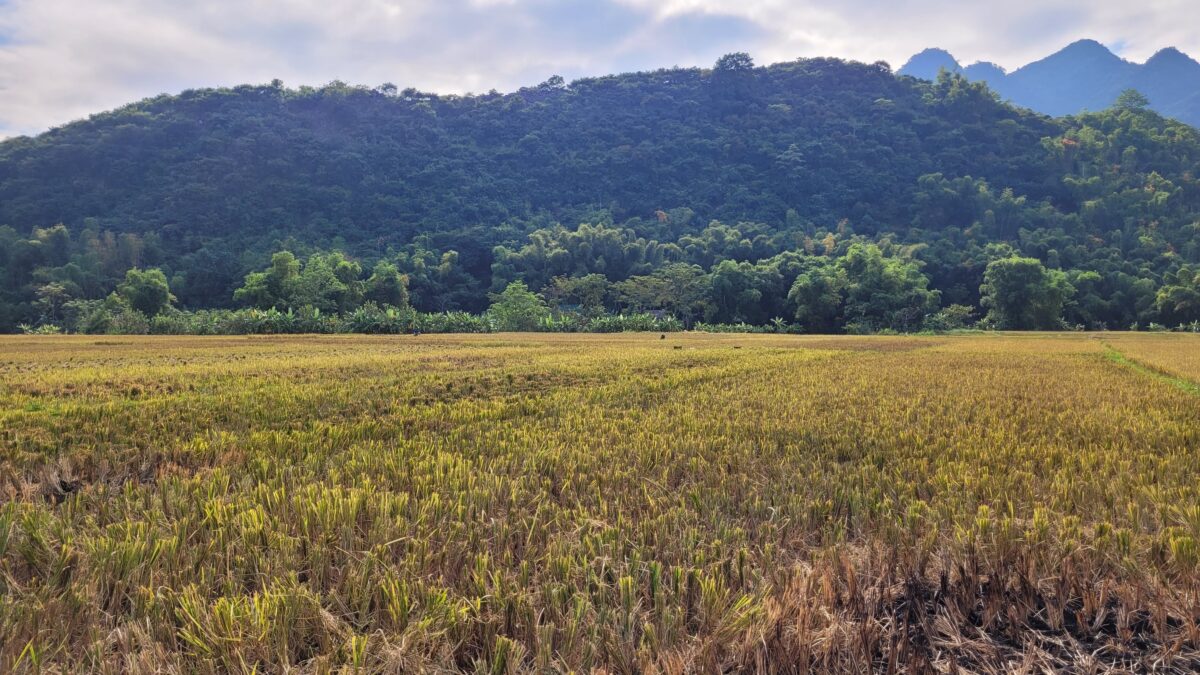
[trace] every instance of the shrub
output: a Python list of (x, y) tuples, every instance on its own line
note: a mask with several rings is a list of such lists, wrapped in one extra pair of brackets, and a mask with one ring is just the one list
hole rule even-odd
[(952, 304), (926, 317), (923, 326), (925, 330), (936, 332), (946, 332), (970, 328), (973, 324), (974, 309), (968, 305)]
[(628, 332), (674, 332), (683, 330), (683, 323), (672, 316), (659, 317), (649, 313), (637, 313), (628, 315), (623, 314), (599, 316), (590, 320), (586, 327), (587, 332), (605, 333)]

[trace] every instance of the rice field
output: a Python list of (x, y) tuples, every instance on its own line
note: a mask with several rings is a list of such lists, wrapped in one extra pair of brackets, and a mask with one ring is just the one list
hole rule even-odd
[(0, 672), (152, 672), (655, 673), (1196, 671), (1200, 659), (1200, 335), (1078, 334), (929, 337), (826, 337), (671, 334), (541, 335), (252, 337), (7, 337), (0, 340)]

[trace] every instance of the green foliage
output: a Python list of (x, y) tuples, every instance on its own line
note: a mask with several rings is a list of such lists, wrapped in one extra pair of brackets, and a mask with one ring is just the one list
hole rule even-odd
[(844, 272), (832, 265), (825, 264), (799, 275), (789, 290), (788, 300), (795, 308), (794, 316), (799, 325), (812, 332), (833, 332), (842, 324), (843, 316), (844, 290), (847, 283)]
[(734, 323), (711, 323), (701, 322), (694, 326), (694, 331), (705, 333), (728, 333), (751, 334), (762, 334), (782, 332), (792, 332), (788, 330), (780, 330), (774, 325), (769, 326), (749, 324), (744, 322)]
[(561, 310), (577, 306), (581, 312), (589, 316), (598, 316), (604, 314), (612, 291), (612, 285), (604, 275), (594, 273), (579, 277), (555, 277), (543, 293), (555, 302)]
[(899, 257), (885, 256), (877, 245), (854, 244), (837, 263), (847, 281), (844, 287), (844, 311), (848, 327), (853, 327), (859, 332), (874, 332), (886, 328), (906, 333), (920, 326), (925, 316), (938, 308), (940, 296), (938, 291), (928, 289), (928, 280), (921, 272), (918, 263)]
[(920, 327), (926, 316), (938, 309), (940, 292), (928, 289), (928, 280), (921, 272), (918, 263), (901, 257), (885, 256), (878, 245), (855, 243), (850, 246), (845, 254), (833, 261), (823, 263), (798, 275), (788, 294), (797, 322), (810, 332), (831, 332), (844, 325), (850, 332), (868, 333), (886, 330), (909, 332)]
[(67, 327), (73, 332), (96, 334), (145, 334), (149, 332), (150, 324), (146, 315), (132, 307), (126, 298), (114, 292), (101, 301), (76, 301), (68, 303), (67, 310), (73, 321), (69, 322)]
[(615, 285), (620, 304), (635, 311), (662, 310), (689, 325), (712, 312), (710, 301), (711, 280), (699, 266), (683, 263), (676, 263), (661, 268), (649, 275), (632, 277)]
[(766, 293), (773, 291), (781, 282), (778, 271), (770, 268), (759, 267), (747, 262), (735, 262), (731, 260), (724, 260), (717, 264), (711, 272), (710, 287), (710, 297), (712, 309), (709, 318), (718, 322), (735, 323), (743, 322), (762, 323), (770, 318), (763, 311), (763, 299)]
[(371, 275), (366, 281), (363, 297), (369, 301), (384, 305), (390, 305), (396, 307), (409, 307), (408, 277), (402, 274), (394, 263), (386, 260), (380, 260), (374, 267)]
[(550, 317), (550, 311), (544, 300), (530, 290), (523, 281), (513, 281), (501, 293), (494, 295), (492, 304), (488, 311), (488, 318), (496, 331), (531, 331), (538, 330), (542, 322)]
[(56, 325), (62, 322), (65, 304), (71, 300), (71, 295), (64, 284), (57, 282), (51, 282), (38, 287), (35, 292), (36, 298), (34, 305), (39, 315), (39, 323), (46, 325)]
[(963, 305), (952, 304), (926, 317), (923, 329), (934, 332), (947, 332), (966, 329), (972, 326), (975, 314), (974, 308)]
[(754, 67), (754, 63), (752, 58), (748, 53), (742, 52), (737, 52), (724, 55), (718, 59), (714, 67), (714, 71), (719, 72), (750, 72)]
[(639, 332), (673, 332), (683, 330), (685, 325), (678, 319), (672, 316), (660, 316), (649, 313), (635, 313), (631, 314), (604, 315), (590, 318), (582, 327), (584, 331), (596, 333)]
[(1118, 96), (1113, 107), (1123, 111), (1142, 112), (1147, 110), (1151, 104), (1150, 100), (1140, 92), (1134, 89), (1127, 89)]
[(620, 280), (634, 274), (645, 273), (672, 257), (673, 250), (654, 241), (636, 237), (633, 231), (586, 223), (571, 231), (559, 226), (534, 231), (528, 235), (528, 242), (516, 251), (501, 245), (494, 250), (495, 261), (492, 265), (493, 287), (498, 289), (506, 286), (508, 282), (519, 278), (535, 288), (543, 288), (560, 276), (585, 276), (589, 274), (601, 274), (608, 278)]
[(947, 74), (930, 84), (893, 76), (886, 68), (816, 58), (757, 68), (745, 54), (730, 54), (710, 69), (677, 69), (564, 82), (561, 77), (508, 95), (449, 96), (344, 85), (289, 90), (281, 85), (194, 91), (151, 99), (40, 136), (0, 142), (0, 224), (0, 290), (0, 328), (78, 325), (86, 302), (99, 302), (121, 286), (131, 309), (150, 319), (165, 312), (158, 278), (137, 294), (126, 278), (128, 270), (160, 270), (176, 305), (191, 311), (240, 307), (347, 316), (369, 302), (431, 314), (485, 311), (489, 296), (520, 280), (563, 313), (593, 317), (654, 311), (684, 321), (765, 324), (775, 317), (794, 317), (807, 332), (914, 330), (942, 304), (968, 306), (983, 315), (984, 271), (997, 258), (1027, 257), (1064, 274), (1077, 295), (1063, 300), (1062, 319), (1070, 326), (1111, 329), (1154, 323), (1175, 326), (1191, 315), (1178, 273), (1200, 266), (1200, 140), (1195, 129), (1161, 118), (1129, 93), (1108, 111), (1051, 121), (1001, 104), (984, 86)]
[(244, 285), (234, 292), (234, 300), (261, 309), (277, 308), (288, 305), (289, 287), (300, 274), (300, 263), (291, 252), (286, 250), (272, 254), (271, 265), (267, 270), (246, 275)]
[(59, 326), (52, 324), (44, 324), (36, 326), (32, 326), (27, 324), (22, 324), (18, 326), (18, 330), (21, 334), (30, 335), (54, 335), (61, 334), (62, 330)]
[(117, 292), (124, 301), (128, 303), (131, 308), (147, 316), (152, 317), (161, 313), (168, 308), (175, 299), (171, 293), (164, 273), (158, 269), (141, 270), (137, 268), (133, 268), (127, 271), (124, 281), (117, 287)]
[(1063, 306), (1075, 290), (1068, 282), (1065, 274), (1057, 270), (1049, 270), (1037, 259), (1013, 257), (992, 261), (987, 267), (981, 292), (983, 306), (989, 310), (985, 320), (996, 328), (1016, 330), (1049, 330), (1061, 327)]
[[(357, 282), (357, 272), (350, 278), (344, 266), (348, 266), (341, 254), (333, 253), (328, 255), (314, 254), (305, 262), (301, 273), (288, 280), (284, 285), (284, 302), (287, 307), (295, 309), (309, 307), (328, 312), (349, 309), (355, 306), (351, 299), (361, 293), (356, 293), (353, 287)], [(350, 271), (359, 271), (356, 264)]]
[(1175, 272), (1167, 275), (1163, 287), (1159, 289), (1155, 301), (1155, 306), (1168, 324), (1173, 326), (1200, 321), (1200, 266), (1184, 266)]

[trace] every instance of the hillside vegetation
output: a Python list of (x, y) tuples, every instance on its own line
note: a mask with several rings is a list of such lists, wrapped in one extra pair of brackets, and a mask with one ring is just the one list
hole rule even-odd
[[(246, 86), (154, 98), (40, 135), (0, 143), (0, 328), (44, 324), (75, 329), (81, 316), (234, 306), (347, 312), (370, 299), (365, 287), (375, 272), (406, 285), (406, 301), (419, 311), (482, 311), (493, 294), (520, 280), (559, 311), (666, 311), (685, 321), (766, 323), (773, 319), (807, 330), (910, 330), (941, 309), (1003, 327), (1127, 327), (1200, 321), (1195, 267), (1200, 261), (1200, 192), (1194, 172), (1200, 157), (1197, 130), (1151, 113), (1135, 94), (1108, 111), (1061, 119), (1046, 118), (1002, 104), (985, 86), (948, 76), (932, 83), (894, 75), (886, 67), (815, 58), (755, 68), (746, 55), (729, 55), (711, 69), (675, 69), (564, 82), (559, 78), (510, 94), (443, 96), (397, 88)], [(1026, 294), (1047, 304), (1048, 325), (1008, 322), (982, 289), (989, 263), (1033, 259)], [(161, 268), (169, 292), (139, 309), (132, 290), (99, 303), (125, 283), (129, 269)], [(272, 293), (234, 292), (252, 283), (247, 273), (276, 268)], [(857, 302), (884, 292), (892, 298), (877, 307)], [(294, 263), (272, 261), (272, 255), (287, 250)]]

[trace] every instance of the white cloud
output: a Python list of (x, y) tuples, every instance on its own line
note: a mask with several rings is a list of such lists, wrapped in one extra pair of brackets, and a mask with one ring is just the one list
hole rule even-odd
[(619, 0), (634, 7), (653, 8), (659, 16), (701, 11), (743, 16), (771, 29), (773, 37), (762, 46), (770, 54), (799, 56), (834, 55), (869, 61), (883, 59), (898, 65), (924, 47), (940, 46), (960, 55), (962, 61), (991, 60), (1013, 69), (1080, 39), (1088, 37), (1119, 48), (1121, 55), (1140, 62), (1164, 46), (1174, 46), (1194, 54), (1200, 53), (1200, 25), (1194, 20), (1195, 0), (1142, 0), (1136, 3), (1120, 0), (1010, 0), (1006, 2), (961, 0), (844, 0), (837, 2), (777, 0)]
[(749, 50), (760, 63), (823, 55), (900, 64), (911, 54), (931, 45), (947, 48), (963, 61), (992, 60), (1011, 69), (1087, 36), (1117, 47), (1124, 56), (1140, 61), (1167, 44), (1200, 55), (1200, 25), (1191, 20), (1192, 0), (1011, 0), (1005, 3), (938, 0), (846, 0), (834, 3), (811, 0), (209, 0), (193, 3), (170, 0), (0, 0), (0, 134), (34, 132), (147, 96), (190, 88), (282, 79), (289, 84), (322, 84), (334, 79), (367, 84), (391, 83), (444, 92), (513, 89), (558, 73), (567, 77), (660, 66), (709, 64), (724, 51)]

